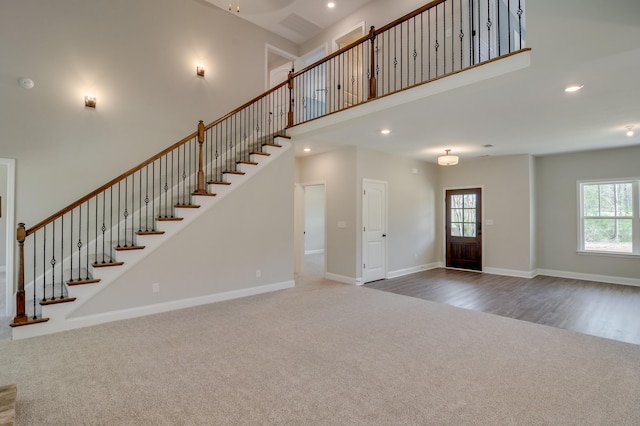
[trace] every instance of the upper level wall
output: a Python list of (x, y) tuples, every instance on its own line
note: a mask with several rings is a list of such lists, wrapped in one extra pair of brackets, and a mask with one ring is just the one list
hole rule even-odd
[[(200, 0), (55, 0), (2, 1), (0, 11), (0, 157), (17, 158), (17, 220), (32, 225), (196, 130), (197, 120), (212, 121), (263, 92), (265, 42), (295, 53), (297, 46), (230, 13)], [(84, 108), (83, 97), (88, 90), (97, 95), (97, 109)], [(26, 90), (18, 85), (19, 77), (29, 77), (35, 81), (34, 89)], [(202, 78), (196, 76), (195, 67), (200, 60), (206, 65), (206, 76)]]

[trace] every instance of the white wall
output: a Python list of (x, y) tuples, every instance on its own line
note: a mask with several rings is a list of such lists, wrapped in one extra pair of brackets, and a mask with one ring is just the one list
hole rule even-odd
[[(387, 181), (388, 214), (387, 219), (388, 224), (387, 241), (388, 274), (392, 276), (418, 270), (423, 266), (429, 266), (441, 260), (441, 249), (436, 231), (437, 189), (437, 166), (423, 161), (395, 156), (364, 148), (358, 148), (357, 156), (358, 218), (358, 229), (362, 229), (362, 185), (363, 179)], [(356, 245), (359, 268), (358, 273), (362, 277), (362, 233), (358, 231)]]
[[(290, 149), (252, 179), (244, 183), (196, 220), (75, 311), (73, 317), (117, 311), (260, 286), (293, 281), (293, 193), (290, 188), (294, 178), (294, 149)], [(160, 292), (152, 293), (152, 283), (160, 283)], [(260, 270), (260, 277), (256, 277), (256, 270)]]
[[(531, 196), (532, 162), (529, 155), (516, 155), (500, 157), (486, 157), (468, 160), (462, 159), (457, 166), (439, 168), (440, 194), (437, 198), (439, 205), (439, 212), (437, 229), (444, 230), (444, 189), (483, 187), (483, 263), (485, 272), (501, 273), (520, 276), (530, 276), (535, 274), (534, 255), (532, 249), (535, 243), (531, 241), (533, 233), (531, 229), (532, 223), (533, 200)], [(494, 225), (486, 225), (486, 220), (493, 220)], [(442, 231), (440, 237), (442, 242)]]
[(304, 187), (305, 193), (305, 253), (317, 253), (324, 252), (325, 244), (325, 190), (324, 185), (310, 185)]
[[(0, 156), (17, 159), (17, 220), (32, 225), (194, 131), (199, 119), (210, 122), (264, 91), (265, 43), (293, 52), (297, 52), (297, 46), (202, 0), (21, 0), (1, 2), (0, 9)], [(97, 109), (84, 109), (83, 98), (86, 91), (94, 91), (97, 96)], [(18, 83), (20, 77), (32, 77), (36, 86), (30, 90), (22, 89)], [(207, 66), (205, 79), (196, 76), (195, 67), (200, 60)]]
[(537, 213), (538, 243), (538, 268), (544, 270), (627, 278), (640, 279), (640, 259), (636, 258), (586, 254), (578, 254), (578, 195), (577, 180), (640, 177), (640, 145), (627, 148), (595, 151), (546, 156), (536, 158)]

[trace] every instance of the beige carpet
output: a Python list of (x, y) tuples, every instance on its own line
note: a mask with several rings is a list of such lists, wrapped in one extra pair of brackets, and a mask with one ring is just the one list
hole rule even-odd
[(17, 425), (260, 425), (267, 424), (306, 425), (478, 425), (548, 425), (640, 425), (640, 346), (632, 345), (378, 291), (324, 281), (302, 282), (295, 289), (21, 341), (0, 343), (0, 383), (18, 383)]

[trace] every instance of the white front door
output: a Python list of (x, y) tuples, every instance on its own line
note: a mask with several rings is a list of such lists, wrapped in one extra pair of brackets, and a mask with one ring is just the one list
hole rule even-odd
[(386, 217), (387, 207), (387, 183), (379, 181), (363, 180), (363, 247), (362, 251), (363, 261), (363, 282), (365, 283), (386, 278), (386, 233), (387, 221)]

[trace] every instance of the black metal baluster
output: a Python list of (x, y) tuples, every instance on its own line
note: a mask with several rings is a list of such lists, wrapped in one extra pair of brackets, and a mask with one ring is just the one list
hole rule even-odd
[(464, 45), (463, 41), (464, 37), (463, 26), (463, 12), (462, 6), (463, 8), (462, 1), (464, 0), (459, 0), (459, 8), (460, 12), (459, 14), (460, 18), (459, 23), (460, 29), (460, 33), (459, 37), (460, 41), (460, 69), (464, 68), (463, 57), (464, 53)]
[(97, 229), (98, 225), (98, 206), (99, 202), (98, 195), (96, 195), (95, 200), (95, 224), (94, 222), (95, 228), (94, 249), (95, 263), (97, 263), (98, 259), (98, 233)]
[(428, 12), (428, 21), (427, 19), (428, 25), (428, 80), (431, 80), (431, 46), (432, 48), (431, 41), (431, 9), (429, 9)]
[(490, 9), (490, 5), (491, 1), (487, 0), (487, 21), (486, 25), (487, 31), (487, 60), (491, 60), (491, 29), (493, 24), (491, 20)]
[(61, 224), (60, 241), (61, 239), (60, 256), (61, 261), (60, 270), (60, 298), (63, 299), (65, 285), (64, 278), (64, 214), (61, 217)]
[(170, 200), (167, 207), (172, 208), (173, 206), (174, 200), (176, 200), (175, 196), (174, 195), (174, 186), (175, 188), (174, 177), (175, 168), (174, 159), (174, 154), (175, 150), (171, 150), (171, 183)]
[(436, 6), (435, 9), (435, 42), (434, 46), (435, 50), (435, 76), (438, 77), (438, 62), (439, 46), (438, 35), (439, 37), (438, 30), (439, 26), (438, 25), (438, 6)]
[(32, 319), (35, 320), (37, 319), (36, 303), (37, 295), (36, 287), (37, 267), (37, 242), (36, 237), (37, 233), (33, 233), (33, 244), (34, 244), (33, 248), (34, 252), (33, 257), (34, 262), (33, 263), (33, 283), (32, 287), (33, 293), (33, 315)]
[(508, 43), (508, 51), (509, 53), (513, 51), (513, 47), (511, 41), (511, 8), (510, 6), (511, 0), (507, 0), (507, 23)]
[[(47, 232), (46, 225), (43, 229), (43, 255), (42, 262), (43, 268), (42, 279), (43, 297), (45, 301), (47, 300), (46, 293), (47, 295), (46, 286), (46, 252)], [(36, 288), (35, 284), (35, 280), (34, 282), (34, 293)]]
[(152, 215), (151, 213), (152, 221), (152, 230), (155, 231), (156, 218), (155, 211), (155, 166), (156, 162), (155, 160), (152, 164), (152, 183), (151, 187), (152, 191), (152, 195), (151, 199), (152, 205)]
[(499, 56), (502, 54), (501, 49), (501, 27), (500, 22), (501, 24), (500, 13), (500, 1), (498, 1), (496, 6), (497, 8), (497, 29), (496, 33), (497, 41), (496, 39), (497, 45), (497, 56)]
[(119, 248), (120, 246), (120, 222), (121, 202), (121, 181), (119, 181), (118, 184), (118, 206), (117, 213), (118, 211), (117, 224), (117, 246), (115, 247)]
[(110, 188), (110, 228), (109, 226), (110, 234), (110, 241), (109, 248), (110, 246), (109, 261), (113, 258), (113, 251), (114, 247), (113, 242), (113, 210), (113, 184)]
[[(165, 179), (164, 190), (165, 199), (164, 203), (165, 213), (165, 217), (169, 217), (169, 205), (168, 192), (169, 188), (168, 183), (168, 155), (164, 155), (165, 163), (165, 170), (164, 181)], [(173, 214), (171, 214), (171, 217), (173, 217)]]
[(442, 24), (443, 30), (443, 74), (446, 74), (446, 63), (447, 65), (446, 56), (447, 52), (446, 45), (446, 39), (447, 41), (446, 32), (446, 2), (442, 2), (443, 12), (443, 26)]
[[(70, 252), (70, 263), (71, 281), (73, 281), (73, 210), (71, 210), (70, 215), (70, 247), (71, 245)], [(79, 282), (80, 278), (80, 274), (78, 269), (78, 275), (77, 279)]]
[(56, 299), (55, 294), (55, 266), (57, 262), (55, 256), (55, 247), (56, 249), (55, 240), (55, 219), (52, 223), (52, 257), (50, 261), (50, 263), (52, 267), (51, 277), (52, 291), (52, 295), (51, 300), (55, 300)]
[(86, 248), (85, 258), (86, 274), (86, 278), (88, 281), (89, 277), (89, 255), (90, 233), (90, 202), (91, 201), (87, 200), (87, 204), (86, 235), (86, 242), (85, 240)]
[[(139, 202), (138, 219), (139, 222), (138, 231), (142, 231), (142, 216), (143, 212), (142, 203), (142, 184), (143, 172), (141, 169), (139, 172), (139, 185), (138, 200)], [(149, 166), (145, 166), (145, 171), (146, 169)]]
[(453, 0), (452, 0), (451, 9), (451, 61), (452, 59), (451, 66), (451, 72), (455, 71), (455, 58), (454, 49), (455, 51), (454, 45), (455, 47), (454, 38), (454, 28), (455, 24), (454, 7)]
[(82, 237), (82, 203), (79, 207), (78, 222), (78, 241), (76, 245), (78, 249), (78, 260), (79, 276), (79, 280), (81, 280), (80, 276), (81, 272), (82, 261), (81, 258), (81, 251), (83, 244), (81, 239)]
[(522, 38), (523, 40), (522, 31), (522, 15), (524, 11), (523, 10), (521, 6), (521, 0), (518, 0), (518, 9), (517, 13), (518, 15), (519, 35), (519, 49), (522, 49)]
[[(102, 262), (104, 265), (105, 261), (105, 257), (106, 231), (105, 217), (106, 219), (106, 190), (102, 192), (103, 198), (102, 221), (102, 228), (101, 226), (102, 236)], [(98, 259), (96, 255), (96, 264), (98, 263)]]

